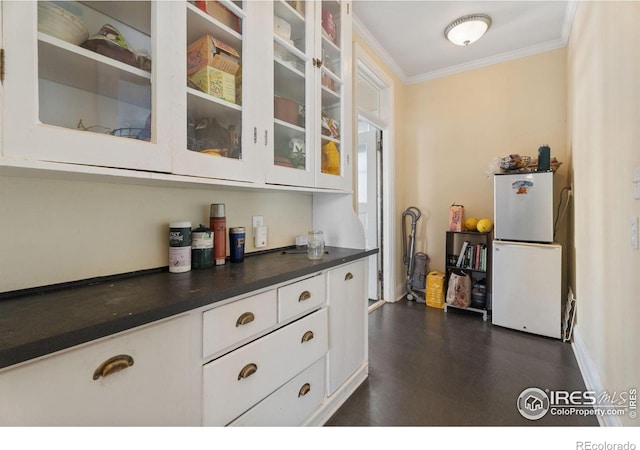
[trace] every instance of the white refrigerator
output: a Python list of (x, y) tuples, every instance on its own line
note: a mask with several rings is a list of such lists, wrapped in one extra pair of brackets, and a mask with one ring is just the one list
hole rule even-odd
[(532, 172), (512, 174), (495, 174), (494, 179), (494, 238), (492, 250), (492, 324), (554, 338), (561, 338), (561, 303), (562, 247), (553, 241), (553, 172)]

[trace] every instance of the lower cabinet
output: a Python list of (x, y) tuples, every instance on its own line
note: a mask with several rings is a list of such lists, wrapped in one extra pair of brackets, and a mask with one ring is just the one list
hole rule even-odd
[(0, 373), (0, 426), (31, 426), (103, 426), (192, 425), (197, 423), (197, 418), (191, 412), (191, 382), (193, 378), (192, 358), (186, 349), (192, 348), (188, 317), (182, 316), (56, 354), (37, 361), (10, 368)]
[(328, 346), (327, 309), (324, 308), (277, 330), (203, 366), (203, 425), (226, 425), (279, 388), (326, 354)]
[(352, 376), (366, 360), (367, 320), (367, 313), (368, 301), (366, 296), (365, 261), (361, 260), (328, 271), (329, 301), (329, 325), (330, 333), (328, 359), (328, 372), (327, 395), (331, 395)]
[(226, 302), (222, 305), (199, 309), (106, 338), (94, 341), (32, 361), (0, 370), (0, 426), (197, 426), (290, 426), (323, 424), (367, 376), (366, 337), (366, 283), (365, 260), (360, 260)]

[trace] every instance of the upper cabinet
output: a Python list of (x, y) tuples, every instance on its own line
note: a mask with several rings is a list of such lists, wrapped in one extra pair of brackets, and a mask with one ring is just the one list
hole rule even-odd
[(351, 30), (350, 3), (345, 1), (93, 1), (31, 2), (3, 1), (2, 21), (7, 75), (3, 84), (3, 127), (2, 152), (4, 159), (60, 162), (168, 173), (201, 178), (240, 181), (257, 185), (272, 184), (351, 191)]
[(330, 0), (314, 2), (288, 1), (276, 1), (269, 4), (274, 23), (269, 28), (269, 37), (265, 53), (269, 58), (270, 71), (267, 86), (274, 86), (269, 99), (262, 104), (269, 108), (263, 114), (271, 120), (267, 125), (267, 135), (274, 137), (265, 141), (267, 149), (267, 183), (291, 184), (347, 190), (351, 188), (351, 123), (350, 106), (351, 22), (349, 2)]
[(167, 172), (171, 170), (171, 154), (169, 142), (171, 120), (170, 109), (162, 100), (161, 93), (169, 90), (172, 66), (168, 56), (161, 51), (171, 45), (171, 34), (161, 32), (171, 20), (169, 2), (96, 1), (92, 2), (38, 2), (4, 1), (2, 5), (5, 65), (3, 112), (3, 155), (14, 159), (28, 159)]

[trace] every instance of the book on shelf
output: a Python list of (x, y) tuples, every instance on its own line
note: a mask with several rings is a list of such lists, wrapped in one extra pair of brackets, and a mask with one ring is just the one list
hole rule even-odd
[(466, 256), (467, 249), (470, 243), (470, 242), (465, 240), (460, 251), (457, 262), (456, 263), (456, 267), (463, 267), (463, 264), (465, 260)]

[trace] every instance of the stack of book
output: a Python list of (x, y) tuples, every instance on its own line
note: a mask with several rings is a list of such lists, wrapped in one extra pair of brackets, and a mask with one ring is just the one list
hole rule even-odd
[(456, 267), (461, 268), (472, 269), (470, 270), (486, 271), (487, 257), (487, 246), (484, 244), (472, 244), (468, 241), (464, 241), (456, 263)]

